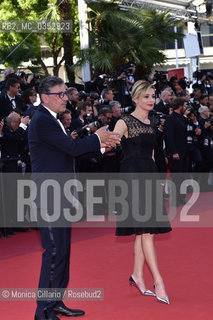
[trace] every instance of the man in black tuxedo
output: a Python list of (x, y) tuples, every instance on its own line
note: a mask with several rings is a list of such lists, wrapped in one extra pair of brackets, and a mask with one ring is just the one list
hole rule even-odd
[(165, 125), (166, 143), (167, 155), (168, 153), (171, 173), (171, 176), (176, 183), (177, 193), (177, 205), (185, 204), (185, 196), (181, 195), (180, 192), (181, 179), (179, 174), (187, 171), (187, 160), (188, 162), (187, 155), (187, 123), (183, 115), (186, 108), (186, 103), (185, 99), (181, 97), (177, 97), (173, 103), (173, 112), (166, 119)]
[(73, 130), (77, 130), (83, 128), (87, 123), (92, 121), (93, 117), (93, 112), (92, 107), (90, 103), (86, 101), (86, 102), (81, 102), (77, 108), (78, 117), (72, 120), (72, 121), (71, 125)]
[(4, 163), (3, 172), (22, 172), (21, 161), (24, 153), (24, 149), (27, 143), (27, 127), (29, 123), (29, 117), (21, 118), (19, 113), (12, 111), (7, 118), (7, 121), (3, 128), (2, 132), (2, 136), (0, 137), (1, 149), (1, 155)]
[[(62, 173), (64, 172), (69, 173), (74, 171), (75, 157), (79, 156), (85, 153), (99, 151), (101, 146), (114, 146), (121, 141), (119, 136), (113, 133), (106, 131), (106, 127), (97, 130), (96, 134), (77, 140), (73, 140), (67, 135), (61, 122), (57, 118), (57, 114), (64, 112), (66, 108), (67, 98), (64, 82), (60, 78), (54, 77), (48, 77), (41, 82), (39, 88), (39, 92), (42, 103), (38, 108), (31, 121), (29, 129), (29, 146), (31, 157), (32, 171), (39, 173)], [(58, 290), (67, 287), (69, 279), (70, 240), (71, 231), (70, 228), (57, 228), (49, 226), (40, 229), (42, 244), (45, 251), (42, 258), (42, 264), (39, 284), (39, 288), (58, 288)], [(41, 320), (45, 319), (58, 320), (57, 314), (61, 314), (67, 316), (80, 316), (84, 314), (84, 311), (70, 309), (65, 306), (62, 301), (38, 301), (38, 304), (35, 316), (35, 320)]]
[(18, 94), (20, 90), (20, 81), (16, 78), (9, 78), (6, 83), (6, 92), (0, 96), (0, 119), (1, 119), (9, 115), (9, 113), (16, 109), (23, 113), (24, 109), (23, 103), (21, 99), (18, 95)]
[(68, 109), (71, 111), (72, 119), (74, 119), (78, 117), (77, 106), (79, 102), (79, 94), (77, 89), (73, 87), (71, 87), (67, 89), (67, 93), (68, 99), (66, 107)]
[(172, 109), (171, 101), (172, 95), (171, 88), (170, 90), (169, 88), (162, 91), (160, 99), (161, 99), (159, 103), (155, 105), (154, 109), (158, 112), (169, 115), (171, 109)]

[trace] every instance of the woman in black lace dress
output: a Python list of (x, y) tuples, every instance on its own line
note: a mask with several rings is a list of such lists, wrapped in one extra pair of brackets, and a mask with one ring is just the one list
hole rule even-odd
[[(147, 173), (151, 173), (158, 172), (154, 160), (154, 155), (153, 151), (156, 145), (155, 136), (155, 129), (150, 121), (148, 117), (149, 111), (152, 110), (155, 102), (155, 88), (147, 81), (140, 80), (135, 83), (132, 90), (132, 99), (136, 105), (135, 111), (129, 115), (123, 115), (116, 125), (114, 131), (118, 133), (123, 137), (121, 142), (124, 155), (121, 164), (121, 171), (124, 176), (133, 173), (137, 173), (144, 186)], [(166, 219), (163, 223), (155, 221), (157, 207), (154, 203), (154, 208), (152, 213), (152, 217), (146, 222), (139, 222), (137, 225), (133, 219), (134, 212), (130, 212), (126, 223), (117, 224), (116, 235), (123, 236), (135, 234), (134, 253), (134, 267), (133, 272), (129, 279), (130, 283), (138, 288), (142, 294), (156, 296), (159, 301), (169, 304), (169, 300), (164, 285), (163, 280), (158, 267), (154, 241), (154, 235), (160, 233), (164, 233), (172, 231), (166, 214)], [(146, 260), (153, 276), (155, 290), (155, 294), (147, 290), (143, 275), (143, 268)], [(147, 197), (144, 190), (140, 197), (141, 207), (146, 210), (145, 202)], [(157, 193), (153, 192), (154, 196)]]

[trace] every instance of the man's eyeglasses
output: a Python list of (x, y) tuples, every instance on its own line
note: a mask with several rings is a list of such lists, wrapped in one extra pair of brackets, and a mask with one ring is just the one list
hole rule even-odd
[(67, 96), (68, 93), (66, 92), (60, 92), (56, 93), (44, 93), (47, 95), (58, 95), (58, 97), (62, 99), (66, 96)]

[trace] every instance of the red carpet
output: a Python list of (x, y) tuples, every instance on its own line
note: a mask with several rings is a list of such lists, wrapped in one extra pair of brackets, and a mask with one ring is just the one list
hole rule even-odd
[[(72, 240), (70, 288), (104, 288), (104, 301), (67, 301), (66, 304), (74, 308), (83, 308), (87, 314), (81, 319), (90, 320), (115, 320), (119, 319), (128, 320), (201, 320), (211, 320), (213, 312), (213, 277), (212, 273), (213, 261), (211, 250), (213, 235), (211, 228), (175, 228), (171, 234), (156, 236), (156, 244), (160, 269), (164, 278), (171, 305), (165, 305), (157, 302), (155, 298), (143, 296), (134, 288), (129, 290), (128, 279), (132, 271), (133, 259), (133, 237), (114, 237), (114, 229), (73, 228)], [(7, 240), (0, 239), (0, 288), (37, 288), (41, 261), (41, 250), (39, 234), (36, 230), (29, 233), (20, 233)], [(29, 320), (33, 319), (36, 306), (36, 301), (0, 301), (0, 309), (1, 319), (8, 320)], [(148, 270), (146, 268), (145, 275), (148, 288), (152, 290), (152, 280)]]

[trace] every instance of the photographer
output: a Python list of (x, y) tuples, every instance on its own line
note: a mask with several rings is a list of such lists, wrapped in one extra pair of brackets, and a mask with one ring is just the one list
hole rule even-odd
[(213, 170), (213, 118), (211, 118), (210, 123), (209, 129), (203, 141), (202, 145), (201, 150), (203, 157), (204, 161), (203, 170), (205, 172), (211, 172), (209, 171)]
[(17, 72), (16, 75), (19, 76), (20, 80), (21, 91), (23, 92), (28, 89), (32, 88), (36, 89), (34, 88), (35, 86), (34, 75), (33, 73), (28, 75), (25, 74), (25, 72)]
[(172, 90), (169, 88), (168, 88), (161, 92), (160, 101), (160, 102), (155, 105), (154, 110), (158, 112), (160, 112), (167, 115), (171, 113), (172, 111)]
[(192, 85), (193, 89), (198, 88), (201, 90), (202, 94), (207, 95), (211, 93), (212, 93), (212, 87), (210, 79), (211, 79), (211, 74), (202, 72), (203, 71), (195, 71), (193, 75), (197, 80), (197, 82)]
[(24, 116), (28, 116), (31, 117), (34, 113), (36, 109), (36, 105), (35, 107), (34, 104), (37, 100), (37, 94), (35, 90), (30, 88), (29, 88), (22, 92), (21, 98), (23, 102), (25, 105), (26, 110), (24, 114)]
[(160, 71), (158, 71), (156, 70), (154, 75), (152, 81), (156, 89), (156, 97), (159, 98), (161, 92), (168, 88), (170, 88), (169, 85), (169, 81), (168, 83), (167, 76), (168, 72)]
[(0, 97), (0, 119), (2, 119), (7, 116), (9, 115), (9, 113), (16, 109), (23, 113), (27, 109), (25, 108), (22, 101), (18, 94), (19, 94), (20, 88), (20, 80), (17, 79), (19, 78), (9, 78), (6, 83), (6, 92), (3, 93)]
[(59, 114), (59, 119), (63, 125), (68, 136), (72, 136), (71, 137), (73, 140), (77, 138), (78, 136), (76, 130), (72, 131), (71, 124), (72, 120), (71, 111), (67, 109), (65, 111)]
[[(98, 163), (97, 166), (96, 171), (103, 172), (119, 172), (120, 161), (121, 151), (120, 147), (118, 147), (111, 149), (106, 149), (104, 154), (98, 154), (100, 155), (96, 158)], [(98, 114), (98, 120), (97, 122), (98, 126), (102, 126), (109, 125), (108, 131), (113, 131), (115, 124), (120, 117), (121, 116), (121, 112), (120, 103), (117, 101), (112, 101), (109, 106), (103, 106), (100, 110)]]
[(14, 72), (13, 68), (9, 67), (8, 68), (4, 70), (4, 80), (2, 81), (0, 81), (0, 94), (2, 94), (4, 92), (5, 86), (7, 79), (8, 75), (13, 74), (15, 75)]
[(87, 124), (91, 122), (93, 118), (93, 112), (91, 104), (88, 102), (84, 102), (80, 104), (79, 105), (77, 108), (78, 117), (72, 120), (71, 125), (72, 129), (74, 130), (78, 130), (82, 128)]
[(198, 121), (200, 125), (202, 131), (202, 135), (204, 135), (205, 136), (207, 131), (209, 130), (210, 124), (210, 111), (208, 107), (206, 106), (200, 106), (200, 108), (198, 110), (198, 115), (199, 113), (198, 120)]
[(191, 107), (193, 110), (193, 107), (190, 101), (191, 97), (189, 91), (185, 89), (185, 90), (182, 91), (179, 95), (179, 96), (184, 98), (186, 102), (186, 106), (189, 107)]
[(171, 77), (168, 83), (172, 90), (175, 94), (177, 97), (178, 91), (177, 89), (178, 85), (178, 81), (177, 77), (173, 77), (175, 76)]
[(211, 118), (213, 115), (213, 93), (209, 95), (209, 99), (208, 102)]
[(100, 95), (103, 89), (107, 87), (107, 85), (108, 79), (106, 74), (100, 74), (102, 75), (94, 74), (93, 73), (92, 80), (93, 81), (89, 81), (85, 83), (85, 90), (88, 94), (89, 93), (93, 91), (98, 93), (98, 95)]
[(187, 171), (190, 172), (194, 171), (195, 172), (200, 172), (201, 170), (202, 162), (202, 158), (201, 153), (199, 147), (199, 143), (201, 135), (201, 129), (199, 123), (195, 114), (192, 108), (193, 107), (187, 107), (184, 113), (184, 115), (187, 125), (187, 138), (188, 158), (188, 167)]
[(165, 173), (165, 179), (166, 177), (167, 167), (168, 163), (168, 159), (166, 155), (165, 144), (165, 127), (166, 115), (162, 115), (159, 115), (157, 124), (156, 129), (156, 147), (154, 151), (155, 162), (158, 169), (158, 172)]
[(22, 159), (24, 152), (25, 147), (27, 143), (27, 127), (29, 123), (29, 117), (25, 117), (21, 118), (20, 114), (16, 112), (12, 111), (8, 116), (5, 124), (3, 128), (0, 140), (1, 146), (1, 156), (4, 163), (3, 172), (22, 172)]
[(123, 107), (132, 106), (131, 91), (134, 84), (138, 79), (138, 77), (139, 76), (135, 75), (136, 65), (133, 63), (129, 63), (125, 65), (120, 67), (120, 74), (117, 78), (117, 80), (121, 80), (121, 83), (118, 95), (118, 99)]
[(73, 87), (69, 87), (66, 92), (67, 94), (68, 100), (66, 105), (66, 109), (69, 109), (71, 111), (72, 119), (74, 119), (78, 117), (77, 106), (79, 103), (79, 94), (77, 89)]
[(101, 93), (101, 97), (104, 101), (107, 100), (108, 102), (113, 101), (114, 97), (113, 91), (111, 89), (105, 88), (107, 89), (103, 89)]
[(110, 108), (111, 106), (112, 114), (112, 118), (109, 125), (109, 130), (112, 131), (114, 130), (115, 125), (118, 120), (119, 119), (120, 119), (122, 111), (121, 106), (121, 104), (117, 101), (114, 100), (109, 103)]

